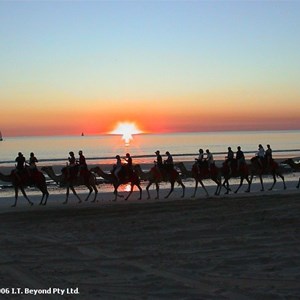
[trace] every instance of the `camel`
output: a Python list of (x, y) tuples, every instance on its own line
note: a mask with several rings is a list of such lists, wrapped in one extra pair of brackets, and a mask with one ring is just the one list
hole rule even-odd
[(157, 195), (155, 199), (159, 199), (159, 182), (163, 182), (162, 181), (171, 183), (171, 188), (169, 192), (165, 197), (165, 199), (169, 197), (173, 191), (175, 182), (177, 182), (182, 187), (183, 191), (181, 198), (183, 198), (185, 194), (185, 188), (184, 184), (183, 184), (178, 172), (175, 169), (167, 170), (162, 171), (164, 172), (158, 171), (157, 167), (155, 167), (151, 168), (149, 172), (146, 173), (142, 171), (141, 166), (137, 164), (133, 167), (141, 179), (149, 181), (149, 182), (146, 188), (148, 196), (148, 200), (150, 197), (149, 189), (152, 184), (155, 184), (156, 188)]
[(229, 183), (229, 179), (232, 178), (236, 177), (240, 177), (240, 182), (238, 187), (235, 191), (234, 193), (237, 193), (243, 184), (244, 180), (246, 180), (248, 184), (248, 187), (245, 192), (250, 192), (251, 181), (249, 178), (249, 167), (250, 166), (245, 163), (240, 165), (239, 169), (237, 169), (237, 163), (235, 159), (231, 164), (231, 170), (229, 169), (228, 164), (224, 162), (222, 168), (221, 167), (221, 172), (224, 178), (223, 186), (228, 190), (224, 194), (228, 194), (230, 190)]
[[(139, 200), (143, 199), (142, 198), (142, 189), (140, 186), (140, 180), (138, 176), (135, 172), (132, 172), (129, 177), (123, 176), (120, 177), (119, 181), (112, 173), (108, 173), (104, 172), (101, 168), (97, 166), (98, 167), (91, 168), (91, 171), (109, 182), (109, 183), (113, 185), (114, 189), (114, 193), (115, 197), (114, 201), (116, 201), (118, 196), (122, 198), (122, 196), (118, 194), (118, 189), (120, 185), (130, 183), (131, 189), (125, 200), (128, 200), (133, 191), (135, 185), (139, 190)], [(121, 173), (122, 172), (118, 173), (121, 174)]]
[[(290, 158), (286, 160), (281, 163), (287, 164), (294, 170), (298, 172), (300, 172), (300, 163), (296, 163), (292, 158)], [(300, 178), (299, 176), (299, 180), (297, 185), (296, 188), (299, 188), (300, 186)]]
[(72, 177), (68, 178), (67, 180), (65, 174), (61, 173), (60, 175), (56, 175), (52, 167), (50, 166), (44, 167), (42, 167), (42, 171), (44, 172), (53, 180), (58, 184), (63, 185), (65, 185), (67, 189), (66, 194), (66, 200), (62, 203), (65, 204), (68, 202), (69, 192), (70, 189), (79, 201), (80, 204), (82, 202), (80, 198), (76, 192), (74, 188), (74, 186), (84, 185), (89, 189), (89, 193), (85, 200), (86, 201), (88, 200), (90, 196), (93, 191), (93, 189), (95, 193), (94, 198), (91, 202), (95, 202), (96, 198), (97, 198), (98, 190), (96, 186), (96, 178), (91, 172), (87, 171), (87, 177), (80, 176)]
[[(41, 172), (37, 171), (33, 172), (30, 177), (29, 174), (25, 169), (22, 174), (16, 175), (13, 170), (10, 175), (5, 175), (1, 173), (0, 174), (0, 180), (2, 181), (11, 183), (13, 185), (15, 192), (15, 203), (11, 207), (15, 207), (17, 203), (19, 190), (20, 190), (25, 198), (32, 207), (33, 203), (33, 202), (30, 201), (25, 191), (24, 187), (31, 185), (35, 185), (42, 193), (42, 197), (40, 202), (39, 205), (46, 205), (49, 194), (46, 183), (46, 181), (45, 177)], [(43, 201), (45, 197), (45, 201), (43, 203)]]
[(284, 189), (286, 189), (286, 186), (284, 177), (281, 172), (278, 163), (273, 160), (271, 160), (270, 165), (269, 167), (260, 164), (258, 160), (259, 158), (254, 156), (251, 160), (251, 175), (250, 177), (251, 183), (254, 176), (254, 175), (258, 175), (260, 179), (261, 185), (261, 191), (264, 191), (264, 186), (262, 176), (267, 174), (271, 174), (273, 177), (273, 183), (269, 190), (272, 190), (277, 182), (276, 177), (277, 176), (281, 178), (283, 182)]
[(182, 162), (174, 164), (180, 169), (180, 170), (183, 175), (187, 178), (194, 178), (195, 180), (195, 186), (194, 193), (192, 196), (193, 199), (196, 195), (197, 190), (199, 182), (200, 184), (206, 193), (207, 197), (209, 195), (204, 185), (202, 180), (205, 179), (210, 179), (214, 181), (217, 185), (217, 188), (215, 192), (215, 195), (219, 195), (221, 190), (222, 185), (221, 184), (221, 178), (220, 173), (218, 168), (216, 167), (212, 169), (212, 172), (209, 172), (207, 167), (201, 168), (199, 173), (199, 170), (198, 163), (194, 163), (191, 170), (187, 170), (183, 162)]

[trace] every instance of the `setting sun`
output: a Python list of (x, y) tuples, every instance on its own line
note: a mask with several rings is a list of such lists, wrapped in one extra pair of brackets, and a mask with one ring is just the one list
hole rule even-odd
[(114, 134), (122, 135), (122, 139), (124, 140), (126, 144), (129, 144), (130, 140), (132, 140), (134, 134), (139, 134), (143, 132), (137, 127), (137, 125), (133, 122), (119, 122), (114, 130), (109, 133)]

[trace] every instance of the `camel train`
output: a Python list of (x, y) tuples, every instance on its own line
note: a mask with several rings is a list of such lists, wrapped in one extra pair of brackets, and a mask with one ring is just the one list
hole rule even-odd
[[(263, 179), (264, 174), (273, 176), (273, 182), (269, 190), (272, 190), (277, 182), (277, 178), (281, 179), (283, 183), (283, 188), (286, 189), (286, 183), (279, 164), (272, 159), (269, 163), (260, 163), (258, 156), (251, 158), (250, 163), (246, 162), (239, 166), (236, 160), (232, 160), (230, 164), (226, 161), (219, 167), (214, 164), (210, 165), (205, 161), (199, 164), (198, 159), (189, 171), (181, 161), (171, 166), (154, 166), (149, 171), (145, 172), (139, 164), (133, 165), (129, 168), (125, 165), (122, 166), (117, 178), (114, 171), (105, 172), (98, 166), (93, 167), (89, 170), (68, 172), (68, 168), (63, 168), (60, 174), (56, 174), (51, 166), (42, 167), (41, 170), (52, 180), (57, 184), (66, 189), (66, 196), (64, 204), (68, 202), (70, 191), (71, 190), (79, 202), (83, 202), (74, 187), (81, 185), (86, 186), (89, 192), (84, 201), (89, 200), (94, 191), (94, 194), (91, 202), (95, 202), (98, 194), (97, 181), (97, 177), (101, 177), (107, 183), (113, 186), (114, 202), (119, 197), (125, 197), (118, 192), (120, 185), (129, 184), (131, 189), (124, 200), (128, 200), (136, 186), (139, 192), (139, 200), (142, 200), (142, 194), (141, 181), (147, 181), (146, 189), (148, 198), (150, 200), (150, 187), (155, 184), (156, 192), (155, 200), (160, 198), (160, 190), (159, 186), (161, 182), (168, 182), (170, 185), (170, 189), (165, 198), (167, 198), (173, 193), (176, 182), (182, 189), (181, 197), (185, 197), (185, 186), (182, 179), (190, 178), (195, 181), (195, 187), (191, 197), (196, 197), (199, 184), (203, 189), (206, 195), (209, 196), (203, 180), (212, 180), (216, 185), (215, 196), (220, 195), (222, 189), (225, 189), (225, 195), (231, 191), (230, 183), (230, 179), (235, 178), (240, 178), (239, 184), (234, 193), (238, 193), (244, 182), (248, 183), (245, 192), (250, 192), (252, 183), (254, 176), (260, 177), (261, 191), (265, 190)], [(27, 172), (26, 169), (21, 174), (13, 170), (9, 175), (5, 175), (0, 172), (0, 181), (12, 183), (15, 193), (15, 201), (13, 207), (17, 205), (19, 190), (31, 206), (32, 204), (26, 193), (25, 188), (28, 186), (36, 186), (42, 193), (42, 197), (39, 205), (46, 205), (49, 195), (44, 174), (36, 169), (34, 172)], [(300, 163), (296, 163), (291, 159), (281, 162), (288, 165), (295, 171), (300, 171)], [(300, 177), (297, 186), (300, 187)]]

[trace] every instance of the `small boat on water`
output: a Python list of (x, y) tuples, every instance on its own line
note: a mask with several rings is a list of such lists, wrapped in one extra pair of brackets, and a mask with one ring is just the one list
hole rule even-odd
[(84, 136), (84, 133), (82, 132), (81, 136)]
[(3, 141), (3, 139), (1, 131), (0, 132), (0, 141)]

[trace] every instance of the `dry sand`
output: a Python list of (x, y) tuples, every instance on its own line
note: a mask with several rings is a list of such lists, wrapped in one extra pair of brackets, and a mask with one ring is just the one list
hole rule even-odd
[[(170, 200), (128, 201), (87, 203), (77, 204), (72, 197), (68, 205), (62, 205), (65, 196), (56, 195), (49, 198), (49, 205), (42, 207), (35, 205), (30, 208), (22, 197), (18, 208), (7, 208), (14, 200), (10, 197), (1, 199), (0, 225), (1, 245), (0, 257), (1, 263), (0, 276), (1, 288), (9, 288), (10, 295), (0, 294), (0, 299), (12, 299), (11, 288), (20, 288), (20, 292), (26, 293), (25, 287), (41, 292), (51, 290), (52, 295), (35, 297), (22, 294), (15, 295), (14, 299), (261, 299), (300, 299), (300, 223), (299, 219), (300, 213), (299, 191), (294, 189), (288, 192), (279, 191), (262, 193), (256, 192), (246, 196), (244, 194), (205, 198), (178, 200), (176, 194)], [(79, 294), (65, 294), (61, 296), (54, 293), (54, 288), (67, 289), (69, 293), (78, 289)], [(32, 196), (34, 202), (39, 203), (39, 196)]]

